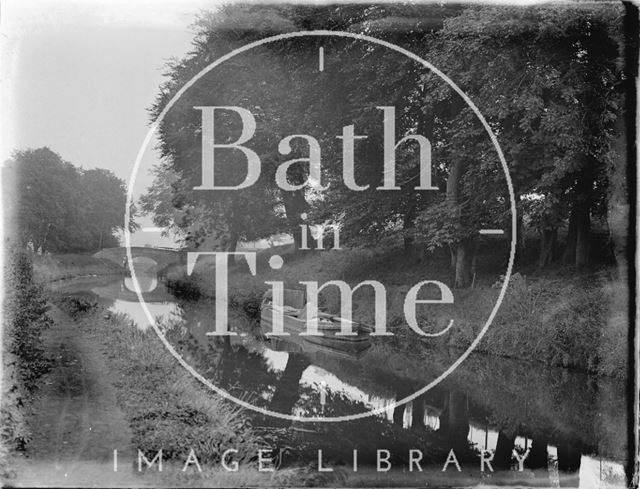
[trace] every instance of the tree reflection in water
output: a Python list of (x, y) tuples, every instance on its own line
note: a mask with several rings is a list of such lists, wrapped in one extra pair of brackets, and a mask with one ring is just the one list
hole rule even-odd
[[(359, 449), (359, 464), (375, 464), (376, 447), (392, 451), (392, 464), (408, 464), (408, 449), (421, 449), (424, 454), (423, 464), (442, 464), (452, 447), (459, 461), (479, 468), (479, 449), (488, 448), (494, 452), (493, 466), (495, 470), (508, 470), (518, 467), (512, 453), (530, 451), (523, 467), (532, 471), (537, 484), (549, 485), (550, 446), (557, 447), (557, 467), (564, 475), (560, 477), (562, 486), (578, 485), (581, 455), (603, 452), (616, 460), (625, 449), (619, 438), (608, 433), (612, 427), (624, 426), (624, 402), (602, 401), (602, 393), (608, 393), (605, 399), (620, 399), (615, 382), (600, 379), (596, 382), (575, 382), (582, 374), (569, 374), (560, 369), (535, 369), (517, 362), (472, 356), (446, 380), (409, 403), (388, 410), (388, 414), (342, 423), (298, 423), (252, 413), (253, 422), (277, 447), (296, 447), (287, 460), (309, 462), (317, 461), (317, 449), (322, 449), (325, 462), (351, 464), (353, 449)], [(392, 346), (376, 344), (361, 357), (307, 349), (295, 344), (283, 345), (282, 341), (263, 342), (255, 325), (245, 318), (230, 316), (232, 328), (249, 336), (216, 338), (204, 334), (212, 320), (210, 304), (205, 308), (185, 305), (182, 328), (173, 328), (167, 336), (193, 366), (218, 386), (257, 405), (280, 413), (304, 416), (340, 416), (370, 410), (369, 400), (375, 398), (390, 404), (417, 391), (451, 360), (439, 351), (420, 356), (394, 351)], [(312, 379), (322, 375), (334, 377), (351, 388), (345, 390), (330, 381), (321, 389)], [(471, 442), (472, 425), (485, 431), (485, 443)]]
[[(353, 449), (358, 449), (360, 466), (375, 464), (376, 447), (391, 450), (394, 465), (406, 464), (408, 449), (420, 449), (424, 452), (423, 466), (431, 462), (441, 467), (451, 447), (463, 466), (478, 470), (478, 451), (485, 448), (494, 451), (493, 468), (503, 470), (518, 467), (512, 451), (530, 453), (524, 463), (531, 484), (549, 487), (556, 465), (560, 472), (560, 486), (577, 487), (581, 468), (593, 470), (598, 459), (625, 462), (627, 429), (625, 384), (619, 381), (505, 359), (472, 355), (444, 381), (411, 402), (393, 409), (390, 404), (417, 391), (452, 363), (452, 356), (446, 352), (430, 349), (411, 352), (397, 350), (390, 342), (377, 342), (363, 354), (347, 355), (317, 350), (307, 351), (299, 345), (279, 347), (276, 341), (265, 343), (257, 333), (259, 326), (233, 310), (229, 311), (230, 327), (248, 337), (211, 337), (206, 335), (213, 322), (213, 303), (175, 302), (160, 282), (147, 297), (160, 299), (165, 310), (170, 305), (173, 312), (164, 319), (167, 338), (193, 367), (215, 384), (256, 405), (289, 414), (333, 416), (365, 412), (373, 406), (389, 407), (383, 415), (342, 423), (297, 423), (246, 412), (273, 447), (296, 447), (285, 460), (317, 463), (317, 449), (322, 449), (325, 462), (351, 464)], [(61, 295), (79, 295), (120, 312), (122, 301), (137, 300), (136, 295), (122, 286), (122, 278), (89, 278), (55, 285), (54, 290)], [(323, 390), (326, 398), (324, 405), (319, 402)], [(316, 384), (325, 380), (323, 389)]]

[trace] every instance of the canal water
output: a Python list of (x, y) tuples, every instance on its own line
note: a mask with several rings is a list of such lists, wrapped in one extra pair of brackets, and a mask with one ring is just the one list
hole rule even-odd
[[(353, 348), (338, 347), (334, 344), (313, 343), (293, 336), (282, 339), (265, 339), (258, 323), (237, 312), (229, 311), (229, 326), (238, 336), (217, 338), (205, 334), (213, 329), (213, 304), (208, 301), (190, 302), (176, 299), (151, 272), (137, 277), (148, 308), (170, 342), (190, 365), (224, 391), (263, 409), (296, 418), (358, 415), (376, 409), (376, 415), (338, 423), (305, 422), (249, 412), (254, 426), (278, 449), (283, 463), (318, 463), (318, 450), (322, 450), (323, 465), (353, 467), (353, 450), (357, 450), (359, 467), (376, 466), (379, 449), (387, 449), (392, 466), (409, 470), (411, 450), (420, 450), (422, 467), (442, 467), (452, 449), (463, 470), (467, 467), (478, 470), (482, 450), (489, 450), (495, 472), (516, 470), (519, 466), (513, 451), (521, 457), (528, 452), (523, 464), (532, 485), (579, 487), (623, 487), (627, 433), (625, 383), (612, 379), (595, 377), (565, 369), (472, 354), (448, 377), (420, 396), (401, 406), (394, 404), (433, 381), (452, 364), (460, 352), (440, 352), (420, 346), (408, 353), (386, 339)], [(150, 328), (149, 321), (138, 300), (130, 277), (95, 278), (63, 282), (55, 287), (64, 294), (90, 294), (109, 309), (129, 315), (139, 329)]]

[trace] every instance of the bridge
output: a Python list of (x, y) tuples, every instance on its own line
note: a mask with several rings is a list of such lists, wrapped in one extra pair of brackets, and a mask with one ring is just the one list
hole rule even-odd
[[(132, 277), (123, 275), (120, 281), (113, 281), (103, 285), (99, 285), (91, 289), (91, 292), (96, 294), (103, 300), (113, 301), (117, 300), (136, 303), (140, 302)], [(139, 274), (137, 279), (143, 300), (148, 303), (162, 303), (175, 300), (164, 284), (154, 276), (146, 274)]]
[[(148, 269), (154, 267), (154, 271), (158, 271), (172, 264), (186, 264), (187, 252), (183, 250), (179, 250), (170, 248), (150, 247), (131, 247), (131, 253), (137, 272), (138, 266), (142, 269)], [(126, 247), (116, 247), (112, 248), (105, 248), (92, 256), (108, 260), (122, 266), (126, 258), (127, 254)], [(149, 260), (155, 262), (154, 266)]]

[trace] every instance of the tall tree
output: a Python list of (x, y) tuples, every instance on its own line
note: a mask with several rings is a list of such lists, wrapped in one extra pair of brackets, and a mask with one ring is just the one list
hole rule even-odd
[(123, 228), (124, 211), (126, 203), (126, 188), (123, 180), (116, 177), (110, 170), (102, 169), (85, 170), (81, 175), (83, 207), (81, 213), (85, 229), (90, 235), (90, 245), (92, 249), (100, 249), (118, 245), (117, 233)]
[[(301, 214), (307, 213), (310, 223), (332, 222), (341, 225), (341, 241), (369, 245), (403, 236), (406, 251), (412, 252), (418, 234), (429, 248), (449, 246), (456, 287), (471, 283), (478, 230), (484, 227), (510, 228), (510, 209), (505, 176), (490, 140), (474, 113), (448, 85), (415, 61), (371, 43), (341, 38), (296, 38), (254, 48), (217, 67), (191, 87), (168, 114), (160, 128), (162, 163), (157, 187), (149, 193), (165, 199), (163, 204), (145, 206), (153, 211), (175, 207), (158, 220), (174, 214), (176, 225), (204, 234), (226, 230), (232, 243), (235, 236), (264, 236), (286, 228), (299, 246)], [(506, 156), (520, 214), (519, 232), (526, 221), (537, 227), (542, 235), (541, 266), (555, 258), (558, 229), (569, 221), (568, 250), (574, 252), (573, 264), (585, 263), (591, 214), (602, 212), (607, 178), (604, 170), (616, 116), (616, 33), (619, 12), (606, 6), (500, 7), (447, 8), (436, 6), (305, 6), (235, 5), (200, 19), (192, 54), (172, 65), (152, 113), (157, 116), (169, 100), (196, 73), (221, 55), (263, 36), (296, 30), (328, 28), (376, 35), (415, 52), (449, 75), (475, 102), (498, 137)], [(202, 180), (200, 115), (193, 105), (238, 105), (253, 112), (258, 127), (248, 146), (261, 157), (261, 176), (251, 188), (229, 192), (194, 192)], [(414, 139), (395, 148), (395, 189), (379, 190), (384, 181), (383, 111), (379, 107), (394, 107), (395, 141), (418, 134), (430, 139), (433, 163), (431, 190), (417, 189), (420, 147)], [(243, 154), (220, 151), (216, 161), (217, 181), (239, 184), (247, 173)], [(279, 151), (278, 141), (290, 134), (310, 134), (320, 143), (322, 172), (310, 179), (308, 142), (295, 137), (288, 153)], [(241, 132), (238, 114), (220, 112), (215, 122), (218, 141), (234, 141)], [(345, 180), (341, 129), (345, 126), (353, 126), (356, 137), (352, 181)], [(291, 188), (283, 189), (274, 183), (283, 162), (296, 158), (285, 173)], [(325, 52), (325, 70), (318, 70), (318, 48)], [(182, 179), (164, 186), (161, 180)]]
[[(265, 211), (279, 210), (298, 247), (301, 242), (301, 215), (309, 214), (311, 221), (323, 220), (328, 214), (333, 222), (340, 219), (335, 209), (344, 208), (344, 199), (330, 199), (340, 191), (341, 171), (338, 162), (341, 157), (336, 138), (341, 127), (355, 116), (355, 122), (361, 123), (368, 118), (364, 128), (380, 125), (382, 118), (374, 105), (377, 97), (383, 105), (390, 105), (409, 94), (408, 76), (415, 79), (415, 66), (405, 66), (405, 61), (388, 63), (376, 55), (382, 51), (370, 52), (366, 43), (334, 38), (298, 38), (255, 48), (216, 68), (211, 76), (206, 76), (182, 96), (184, 100), (197, 100), (198, 104), (239, 105), (252, 111), (260, 124), (249, 146), (259, 154), (262, 162), (261, 180), (248, 192), (235, 192), (233, 200), (246, 193), (248, 200), (255, 199), (254, 192), (272, 198), (272, 205), (263, 207)], [(380, 20), (402, 10), (395, 7), (330, 6), (326, 7), (236, 5), (200, 18), (193, 52), (186, 58), (169, 66), (168, 78), (151, 112), (157, 116), (168, 101), (186, 82), (211, 61), (237, 47), (263, 36), (287, 31), (330, 27), (334, 29), (367, 32)], [(161, 127), (161, 150), (166, 162), (161, 171), (171, 171), (188, 181), (190, 189), (199, 184), (198, 113), (181, 100), (176, 108), (170, 111)], [(318, 192), (309, 178), (309, 165), (304, 163), (290, 165), (286, 175), (291, 188), (284, 189), (274, 183), (279, 165), (292, 159), (308, 157), (310, 149), (300, 137), (291, 141), (291, 150), (286, 156), (277, 150), (278, 141), (288, 134), (310, 134), (322, 144), (323, 179), (328, 179), (333, 187), (329, 192)], [(371, 225), (364, 228), (370, 237), (373, 229), (392, 229), (398, 219), (412, 227), (418, 198), (414, 195), (405, 196), (403, 192), (389, 192), (386, 206), (371, 207), (373, 211), (359, 221), (370, 221)], [(381, 177), (381, 157), (374, 162), (360, 162), (362, 178), (377, 186)], [(220, 171), (244, 171), (243, 163), (220, 155)], [(332, 66), (319, 74), (317, 57), (320, 45), (328, 53), (326, 62)], [(205, 199), (195, 191), (185, 195), (190, 203)], [(399, 122), (398, 132), (408, 133), (415, 124)], [(383, 195), (377, 197), (369, 192), (365, 200), (379, 202)], [(208, 199), (223, 199), (223, 192), (210, 193)], [(344, 227), (350, 229), (364, 229), (345, 220)], [(364, 114), (359, 103), (369, 103), (368, 114)], [(259, 221), (266, 224), (274, 221), (264, 216)], [(408, 159), (412, 151), (405, 150), (402, 158)], [(217, 127), (224, 132), (222, 115)], [(432, 7), (442, 19), (441, 7)], [(384, 67), (372, 70), (381, 60)], [(368, 66), (363, 75), (357, 72)], [(404, 16), (416, 13), (414, 8)], [(232, 204), (228, 202), (221, 207), (228, 208)], [(398, 118), (408, 121), (412, 116)], [(212, 202), (204, 205), (211, 210)], [(234, 138), (233, 132), (224, 136)]]
[(105, 246), (115, 246), (118, 242), (117, 232), (123, 228), (126, 194), (124, 182), (108, 170), (98, 169), (84, 171), (63, 160), (58, 154), (45, 147), (33, 150), (16, 151), (3, 168), (3, 196), (5, 224), (9, 240), (24, 248), (29, 248), (37, 252), (93, 251)]
[[(587, 261), (589, 214), (601, 211), (607, 183), (604, 170), (619, 101), (616, 91), (617, 32), (621, 12), (609, 5), (570, 5), (566, 6), (517, 8), (509, 7), (473, 7), (446, 21), (430, 53), (432, 61), (453, 78), (477, 105), (497, 135), (508, 162), (520, 212), (527, 211), (543, 237), (539, 264), (547, 264), (552, 258), (558, 227), (570, 216), (567, 250), (571, 262), (579, 266)], [(459, 112), (452, 126), (470, 142), (474, 135), (460, 123), (465, 112)], [(500, 188), (493, 186), (493, 191), (500, 196)], [(449, 180), (458, 173), (449, 170)], [(460, 161), (450, 168), (455, 170)], [(452, 101), (456, 95), (448, 94)]]

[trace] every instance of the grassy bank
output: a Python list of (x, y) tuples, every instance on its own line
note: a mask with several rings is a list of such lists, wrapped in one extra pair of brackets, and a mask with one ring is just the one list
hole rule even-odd
[[(568, 367), (603, 375), (625, 377), (627, 368), (628, 294), (626, 285), (614, 279), (616, 270), (610, 267), (575, 274), (572, 270), (558, 270), (541, 274), (534, 269), (514, 273), (499, 311), (477, 351), (490, 354), (541, 362), (549, 365)], [(353, 286), (364, 280), (378, 280), (384, 284), (387, 292), (387, 328), (395, 333), (394, 340), (408, 349), (415, 348), (417, 335), (406, 324), (403, 307), (406, 294), (414, 284), (429, 279), (451, 284), (452, 278), (445, 256), (434, 255), (417, 264), (415, 259), (403, 257), (393, 250), (334, 250), (294, 255), (290, 245), (269, 250), (258, 255), (257, 276), (252, 276), (244, 265), (231, 270), (229, 277), (229, 304), (257, 321), (259, 314), (259, 305), (268, 281), (283, 281), (286, 288), (302, 288), (299, 282), (313, 280), (320, 284), (330, 280), (343, 280)], [(489, 316), (500, 292), (501, 278), (498, 271), (506, 268), (490, 249), (479, 260), (478, 275), (473, 288), (454, 291), (455, 303), (448, 305), (422, 305), (417, 308), (418, 323), (425, 332), (441, 331), (452, 318), (455, 325), (448, 334), (421, 342), (434, 347), (468, 348)], [(198, 264), (192, 276), (186, 277), (183, 269), (175, 268), (167, 275), (169, 286), (188, 295), (214, 296), (214, 272), (210, 262), (204, 261)], [(374, 323), (376, 299), (371, 287), (363, 287), (354, 294), (354, 318), (369, 324)], [(340, 314), (340, 299), (337, 287), (327, 287), (320, 295), (320, 306), (335, 314)], [(285, 265), (279, 270), (272, 270), (267, 262), (274, 252), (284, 256)], [(434, 289), (421, 292), (421, 298), (428, 298), (431, 293), (438, 292)]]
[(109, 260), (97, 258), (87, 254), (36, 255), (32, 255), (34, 270), (34, 276), (39, 282), (43, 283), (85, 276), (98, 275), (98, 276), (107, 275), (119, 274), (123, 271), (122, 267)]
[[(564, 279), (554, 279), (546, 277), (529, 277), (519, 274), (512, 276), (506, 296), (496, 317), (483, 340), (479, 345), (479, 350), (492, 354), (542, 362), (549, 365), (567, 367), (597, 374), (624, 378), (627, 374), (628, 343), (627, 294), (626, 284), (611, 280), (606, 269), (601, 271)], [(484, 288), (471, 291), (464, 298), (460, 308), (459, 321), (467, 327), (454, 330), (448, 344), (468, 346), (483, 325), (479, 322), (488, 316), (490, 307), (497, 297), (497, 290)]]
[[(117, 381), (115, 385), (119, 404), (131, 427), (133, 434), (132, 447), (142, 449), (149, 460), (162, 448), (164, 468), (162, 475), (156, 472), (157, 468), (148, 470), (144, 477), (153, 481), (159, 486), (213, 486), (217, 487), (256, 486), (280, 486), (286, 483), (297, 485), (304, 484), (306, 470), (293, 468), (271, 472), (257, 472), (257, 454), (259, 448), (268, 448), (265, 442), (251, 427), (245, 414), (237, 407), (206, 389), (178, 364), (162, 344), (152, 329), (145, 331), (139, 330), (126, 315), (109, 313), (99, 306), (86, 311), (77, 308), (77, 301), (61, 300), (58, 305), (74, 317), (79, 331), (101, 346), (106, 354), (108, 366)], [(226, 462), (238, 461), (239, 472), (228, 472), (221, 467), (221, 454), (231, 447), (239, 451)], [(200, 473), (192, 465), (185, 473), (181, 470), (192, 448), (202, 468)]]

